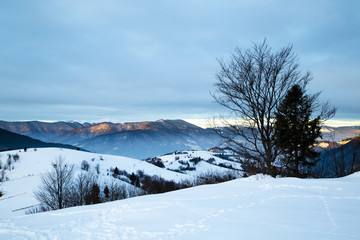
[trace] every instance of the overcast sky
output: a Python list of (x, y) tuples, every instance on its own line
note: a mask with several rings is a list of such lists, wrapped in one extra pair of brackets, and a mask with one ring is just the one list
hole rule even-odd
[(217, 59), (226, 59), (236, 47), (243, 49), (251, 47), (253, 42), (261, 42), (265, 37), (273, 50), (292, 44), (304, 71), (311, 71), (314, 78), (308, 87), (313, 91), (323, 91), (321, 99), (329, 99), (338, 110), (335, 120), (355, 120), (360, 126), (360, 0), (310, 0), (290, 1), (252, 0), (242, 1), (184, 0), (180, 1), (158, 0), (148, 1), (96, 0), (12, 0), (0, 2), (0, 119), (9, 121), (30, 120), (84, 120), (93, 122), (107, 120), (118, 122), (181, 118), (186, 119), (209, 118), (223, 112), (223, 108), (215, 104), (209, 93), (213, 88), (216, 73), (219, 69)]

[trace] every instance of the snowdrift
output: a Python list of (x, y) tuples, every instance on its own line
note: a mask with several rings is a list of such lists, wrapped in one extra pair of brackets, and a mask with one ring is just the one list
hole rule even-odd
[(338, 179), (310, 179), (280, 178), (276, 179), (266, 176), (259, 175), (215, 185), (207, 185), (156, 195), (150, 195), (102, 204), (72, 208), (39, 214), (8, 217), (0, 220), (0, 239), (208, 239), (308, 239), (360, 239), (358, 224), (360, 213), (360, 174), (357, 173), (347, 177)]

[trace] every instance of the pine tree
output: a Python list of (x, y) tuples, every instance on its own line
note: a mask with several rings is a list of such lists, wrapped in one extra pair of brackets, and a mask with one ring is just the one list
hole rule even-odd
[(135, 182), (137, 178), (136, 177), (134, 173), (132, 173), (130, 177), (131, 184), (134, 185), (135, 185)]
[(85, 204), (87, 205), (100, 203), (100, 188), (98, 184), (96, 183), (95, 182), (92, 186), (90, 193), (85, 198)]
[(318, 158), (319, 154), (313, 150), (312, 146), (315, 144), (317, 138), (321, 137), (321, 116), (312, 119), (312, 115), (314, 108), (314, 97), (305, 94), (305, 90), (300, 85), (294, 85), (286, 94), (278, 109), (274, 126), (275, 128), (275, 134), (274, 136), (277, 148), (279, 149), (282, 154), (284, 166), (282, 174), (289, 176), (303, 177), (306, 176), (306, 167), (309, 167), (313, 166)]
[(109, 199), (108, 198), (110, 197), (109, 193), (110, 193), (108, 186), (106, 185), (104, 189), (105, 198)]

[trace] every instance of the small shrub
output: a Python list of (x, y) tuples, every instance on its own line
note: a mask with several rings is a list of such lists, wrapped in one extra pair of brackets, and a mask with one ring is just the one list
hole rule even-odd
[(37, 205), (39, 206), (34, 206), (29, 209), (30, 210), (25, 211), (25, 214), (29, 215), (30, 214), (34, 214), (44, 212), (50, 211), (50, 209), (43, 205)]
[(16, 162), (19, 160), (20, 156), (16, 153), (17, 154), (12, 155), (13, 160)]
[(152, 164), (161, 168), (165, 168), (165, 166), (160, 158), (154, 157), (155, 158), (151, 158), (146, 160), (147, 162)]
[(97, 174), (100, 174), (100, 165), (98, 163), (95, 167)]
[(140, 170), (136, 170), (138, 171), (136, 172), (139, 177), (142, 178), (143, 178), (145, 174), (144, 175), (144, 171)]
[(214, 184), (228, 181), (233, 180), (240, 177), (241, 175), (238, 171), (234, 171), (228, 170), (230, 171), (221, 172), (209, 171), (205, 173), (198, 175), (198, 179), (196, 183), (196, 185), (209, 184)]
[(197, 165), (202, 159), (200, 157), (194, 158), (193, 158), (188, 161), (194, 163), (194, 165)]
[(224, 168), (233, 169), (234, 169), (232, 165), (231, 164), (220, 163), (217, 165)]
[(209, 164), (214, 164), (215, 163), (215, 159), (214, 158), (210, 158), (205, 162), (211, 163)]
[(154, 194), (167, 192), (180, 189), (179, 188), (179, 185), (173, 181), (168, 181), (158, 176), (154, 175), (155, 176), (150, 176), (146, 175), (142, 181), (142, 185), (141, 188), (148, 194)]
[(84, 159), (81, 163), (81, 169), (87, 171), (88, 171), (90, 166), (88, 162), (85, 160)]
[(7, 164), (9, 169), (11, 169), (12, 159), (12, 155), (8, 154), (8, 158), (6, 162)]
[(182, 165), (188, 165), (189, 163), (183, 160), (179, 160), (178, 163), (180, 163)]

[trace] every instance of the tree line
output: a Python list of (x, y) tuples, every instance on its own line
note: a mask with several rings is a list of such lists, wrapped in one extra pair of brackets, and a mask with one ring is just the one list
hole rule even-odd
[(152, 176), (146, 174), (142, 171), (130, 174), (123, 170), (117, 168), (111, 169), (112, 174), (110, 183), (100, 184), (97, 171), (92, 172), (88, 163), (84, 160), (81, 164), (80, 171), (74, 171), (74, 164), (68, 164), (60, 155), (56, 160), (51, 163), (51, 171), (41, 175), (41, 184), (34, 192), (35, 198), (39, 201), (40, 205), (29, 210), (28, 213), (33, 213), (61, 209), (76, 206), (88, 205), (111, 201), (119, 200), (146, 194), (154, 194), (167, 192), (191, 187), (204, 184), (218, 183), (234, 179), (239, 177), (235, 171), (229, 171), (225, 173), (211, 172), (202, 174), (192, 180), (183, 180), (179, 182), (164, 179), (156, 175)]

